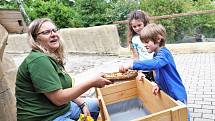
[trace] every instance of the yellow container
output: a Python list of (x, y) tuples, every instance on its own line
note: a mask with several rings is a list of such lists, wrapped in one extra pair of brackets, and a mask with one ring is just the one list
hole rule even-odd
[(94, 120), (91, 116), (87, 116), (86, 120), (85, 119), (84, 114), (80, 114), (80, 116), (78, 120), (78, 121), (94, 121)]

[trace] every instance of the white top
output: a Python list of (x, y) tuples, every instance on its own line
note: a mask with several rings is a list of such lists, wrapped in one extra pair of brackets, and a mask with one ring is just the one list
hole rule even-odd
[(132, 46), (131, 44), (132, 48), (136, 49), (137, 52), (139, 57), (139, 60), (145, 60), (152, 59), (153, 58), (153, 54), (155, 53), (148, 53), (146, 48), (145, 48), (143, 43), (141, 42), (140, 37), (139, 35), (136, 35), (132, 37)]

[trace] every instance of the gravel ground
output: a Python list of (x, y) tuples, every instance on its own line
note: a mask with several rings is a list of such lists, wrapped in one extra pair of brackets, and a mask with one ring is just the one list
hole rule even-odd
[(66, 58), (66, 63), (65, 67), (68, 72), (74, 75), (76, 75), (91, 69), (99, 67), (103, 65), (106, 65), (108, 63), (117, 62), (121, 62), (121, 61), (129, 59), (128, 57), (113, 56), (91, 55), (87, 54), (89, 55), (83, 54), (68, 54)]
[[(67, 71), (68, 72), (73, 75), (77, 75), (79, 74), (87, 71), (94, 68), (101, 67), (102, 65), (106, 65), (108, 63), (118, 63), (129, 60), (129, 57), (127, 56), (122, 56), (104, 55), (86, 54), (78, 54), (70, 53), (66, 55), (65, 63), (65, 67)], [(14, 60), (17, 66), (18, 67), (22, 62), (28, 54), (9, 54)]]

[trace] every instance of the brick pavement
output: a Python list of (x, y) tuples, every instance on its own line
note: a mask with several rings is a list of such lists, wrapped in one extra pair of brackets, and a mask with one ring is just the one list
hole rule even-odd
[[(175, 54), (174, 57), (176, 64), (178, 70), (182, 78), (184, 84), (188, 93), (188, 106), (190, 113), (191, 117), (191, 121), (215, 121), (215, 53), (195, 53), (191, 54)], [(67, 63), (67, 67), (70, 68), (69, 72), (74, 69), (78, 70), (77, 69), (77, 68), (72, 66), (75, 62), (76, 64), (75, 65), (79, 63), (78, 67), (84, 68), (89, 66), (92, 68), (90, 72), (90, 73), (94, 73), (102, 68), (104, 69), (102, 65), (112, 65), (108, 67), (116, 67), (116, 65), (124, 61), (129, 59), (125, 57), (120, 57), (120, 58), (116, 56), (110, 57), (99, 57), (94, 56), (90, 57), (86, 56), (87, 57), (83, 56), (78, 57), (74, 56), (70, 56), (68, 60), (71, 60)], [(81, 78), (80, 77), (84, 77), (84, 74), (82, 68), (80, 72), (79, 78), (81, 80), (86, 80)], [(87, 62), (83, 63), (79, 61), (83, 60)], [(17, 58), (16, 60), (23, 60), (23, 56), (22, 59)], [(94, 67), (96, 67), (97, 66), (100, 65), (100, 69)], [(87, 77), (89, 77), (89, 72), (87, 72)], [(107, 68), (104, 70), (108, 70)], [(110, 70), (112, 69), (114, 68), (110, 68)]]
[(193, 54), (182, 54), (174, 55), (175, 60), (177, 67), (177, 68), (181, 76), (185, 86), (188, 93), (188, 106), (190, 113), (191, 117), (191, 121), (215, 121), (215, 53), (195, 53)]

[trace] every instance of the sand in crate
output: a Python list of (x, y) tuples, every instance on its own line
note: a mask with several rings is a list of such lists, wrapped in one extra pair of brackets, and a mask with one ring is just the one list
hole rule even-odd
[(143, 105), (143, 104), (144, 103), (137, 98), (133, 98), (135, 99), (131, 99), (129, 100), (123, 101), (116, 103), (107, 105), (107, 109), (111, 119), (111, 121), (128, 121), (141, 117), (145, 116), (150, 114)]

